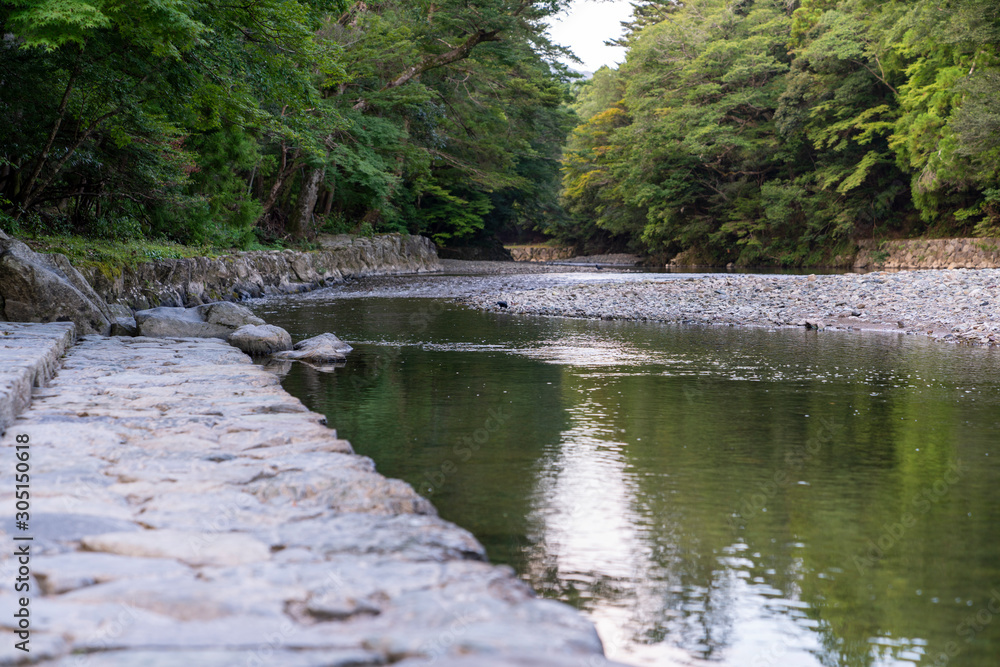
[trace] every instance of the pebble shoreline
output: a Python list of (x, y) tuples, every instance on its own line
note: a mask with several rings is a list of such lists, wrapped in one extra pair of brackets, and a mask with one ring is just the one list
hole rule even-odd
[[(1000, 341), (1000, 269), (960, 270), (929, 270), (830, 275), (760, 275), (742, 274), (672, 275), (655, 280), (614, 282), (486, 291), (460, 297), (459, 301), (476, 308), (510, 313), (603, 319), (637, 320), (717, 325), (743, 325), (773, 327), (798, 326), (820, 329), (886, 330), (898, 333), (930, 335), (941, 340), (977, 345), (997, 345)], [(498, 301), (506, 302), (506, 309), (498, 305)]]
[[(0, 559), (0, 665), (31, 664), (48, 667), (226, 667), (276, 665), (287, 667), (437, 666), (442, 667), (609, 667), (593, 625), (569, 605), (537, 598), (510, 568), (488, 564), (483, 547), (466, 531), (438, 517), (432, 505), (403, 482), (386, 478), (281, 386), (277, 377), (219, 339), (87, 337), (70, 347), (49, 386), (35, 387), (31, 406), (10, 423), (0, 442), (5, 471), (0, 501), (5, 508), (0, 535), (7, 547)], [(0, 362), (18, 359), (40, 369), (49, 357), (25, 332), (33, 327), (46, 336), (71, 334), (73, 325), (0, 325), (0, 331), (16, 331), (0, 349)], [(14, 522), (14, 445), (30, 439), (30, 519), (21, 527)], [(21, 608), (30, 612), (30, 654), (15, 648)], [(20, 567), (30, 568), (29, 591), (13, 591)], [(15, 556), (15, 545), (30, 545), (30, 558)]]

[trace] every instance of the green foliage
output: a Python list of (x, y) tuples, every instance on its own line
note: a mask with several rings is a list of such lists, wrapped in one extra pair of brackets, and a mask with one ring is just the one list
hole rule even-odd
[(563, 200), (574, 216), (572, 225), (559, 230), (564, 239), (586, 241), (604, 233), (652, 252), (696, 249), (722, 262), (800, 264), (827, 258), (852, 239), (932, 230), (947, 234), (996, 230), (998, 202), (987, 193), (996, 192), (1000, 175), (1000, 7), (988, 0), (919, 1), (825, 0), (732, 2), (695, 0), (685, 3), (645, 2), (636, 6), (625, 64), (578, 88), (575, 105), (581, 122), (573, 132), (563, 162)]
[(0, 193), (6, 226), (69, 230), (102, 238), (128, 238), (140, 233), (200, 244), (252, 247), (262, 239), (304, 238), (329, 225), (352, 230), (365, 223), (380, 230), (426, 232), (443, 241), (533, 228), (558, 215), (558, 155), (571, 122), (564, 104), (565, 69), (552, 63), (562, 50), (546, 41), (544, 19), (560, 10), (567, 0), (420, 1), (258, 0), (252, 3), (214, 4), (191, 0), (119, 2), (115, 0), (14, 0), (0, 3), (0, 79), (4, 87), (0, 108)]
[(454, 239), (468, 239), (484, 227), (483, 217), (491, 210), (491, 203), (485, 194), (472, 191), (459, 195), (433, 183), (426, 183), (419, 192), (420, 198), (415, 210), (421, 229), (427, 231), (438, 245), (444, 245)]
[(76, 235), (27, 235), (22, 239), (36, 251), (65, 254), (77, 267), (96, 267), (106, 269), (112, 273), (124, 267), (133, 267), (144, 262), (159, 259), (216, 255), (212, 248), (193, 246), (184, 246), (161, 240), (152, 240), (137, 238), (127, 240), (86, 238)]

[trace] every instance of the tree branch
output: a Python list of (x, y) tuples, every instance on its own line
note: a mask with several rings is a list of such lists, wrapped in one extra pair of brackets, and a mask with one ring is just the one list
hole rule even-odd
[[(881, 76), (872, 69), (869, 65), (862, 61), (852, 59), (852, 63), (853, 62), (862, 66), (866, 69), (877, 79), (887, 87), (895, 94), (898, 95), (898, 91), (890, 84), (886, 80), (883, 76)], [(879, 62), (880, 68), (881, 66)]]
[[(127, 104), (123, 102), (122, 104), (93, 120), (79, 138), (67, 150), (64, 156), (55, 166), (51, 172), (32, 192), (28, 193), (22, 206), (26, 210), (38, 200), (40, 195), (52, 182), (59, 174), (80, 147), (97, 129), (101, 124), (125, 110)], [(137, 89), (151, 77), (152, 71), (141, 78), (136, 85)]]
[(35, 185), (43, 169), (65, 116), (66, 109), (79, 72), (79, 67), (75, 67), (69, 79), (63, 96), (57, 111), (57, 116), (45, 146), (31, 175), (24, 189), (25, 202), (24, 209), (28, 207), (28, 201), (34, 199)]
[[(480, 29), (468, 37), (466, 41), (450, 50), (440, 54), (425, 57), (419, 64), (409, 67), (395, 79), (384, 85), (381, 92), (402, 86), (427, 71), (466, 59), (477, 45), (485, 42), (500, 41), (500, 30), (487, 31)], [(361, 99), (353, 106), (355, 110), (363, 111), (369, 108), (370, 104), (367, 99)]]

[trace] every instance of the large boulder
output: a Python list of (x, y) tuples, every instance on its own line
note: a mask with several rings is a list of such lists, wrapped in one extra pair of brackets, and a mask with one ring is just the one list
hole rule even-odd
[(272, 357), (279, 359), (304, 361), (315, 364), (327, 364), (346, 360), (346, 355), (354, 349), (332, 333), (325, 333), (318, 336), (301, 341), (293, 346), (295, 350), (275, 353)]
[(264, 325), (265, 321), (256, 316), (248, 308), (235, 303), (222, 301), (198, 306), (193, 308), (206, 322), (227, 327), (234, 330), (247, 325)]
[(114, 303), (108, 303), (109, 310), (113, 319), (110, 334), (112, 336), (131, 337), (139, 335), (139, 330), (131, 308), (122, 304)]
[(278, 352), (290, 350), (292, 346), (291, 336), (285, 329), (272, 325), (245, 325), (233, 332), (227, 341), (235, 347), (248, 354), (256, 356), (263, 356)]
[[(190, 308), (176, 307), (161, 307), (138, 311), (134, 315), (140, 336), (164, 338), (181, 338), (185, 337), (230, 339), (234, 332), (242, 328), (251, 327), (259, 328), (266, 323), (245, 307), (231, 302), (219, 302)], [(287, 350), (291, 347), (290, 335), (276, 327), (271, 327), (283, 332), (288, 339), (285, 347), (275, 347), (272, 351), (280, 349)]]
[(73, 321), (79, 334), (109, 334), (113, 319), (107, 305), (64, 255), (36, 253), (23, 243), (15, 240), (0, 231), (0, 319), (17, 322)]
[(161, 307), (135, 312), (135, 320), (139, 329), (139, 333), (143, 336), (162, 338), (179, 338), (186, 337), (227, 339), (234, 332), (235, 328), (205, 321), (197, 308), (169, 307)]
[(116, 317), (111, 325), (110, 336), (133, 337), (139, 335), (139, 329), (134, 317)]

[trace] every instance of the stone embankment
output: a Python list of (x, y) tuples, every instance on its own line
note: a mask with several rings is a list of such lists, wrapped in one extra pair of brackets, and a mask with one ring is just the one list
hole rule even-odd
[[(461, 300), (478, 308), (514, 313), (592, 318), (711, 324), (773, 326), (806, 326), (817, 329), (883, 329), (901, 333), (928, 334), (944, 340), (991, 346), (1000, 342), (1000, 269), (976, 270), (934, 270), (814, 276), (750, 275), (662, 275), (646, 281), (610, 282), (518, 289), (504, 289), (465, 297)], [(503, 301), (508, 307), (500, 308), (496, 302)]]
[(108, 275), (95, 267), (79, 272), (64, 255), (38, 253), (0, 231), (0, 321), (31, 322), (74, 321), (80, 334), (113, 333), (115, 320), (130, 318), (134, 312), (160, 306), (189, 307), (217, 301), (234, 301), (271, 294), (303, 292), (350, 278), (441, 271), (441, 266), (434, 244), (424, 237), (393, 234), (372, 237), (320, 236), (322, 250), (311, 252), (284, 251), (248, 252), (215, 258), (172, 259), (146, 263)]
[(505, 246), (510, 253), (514, 261), (525, 262), (541, 262), (561, 260), (565, 260), (574, 257), (575, 253), (574, 249), (570, 247), (566, 247), (542, 245), (523, 245), (519, 246)]
[(167, 259), (144, 263), (111, 276), (96, 268), (83, 269), (83, 274), (94, 288), (108, 303), (125, 305), (136, 310), (162, 306), (193, 306), (221, 300), (231, 301), (274, 294), (304, 292), (349, 278), (439, 271), (441, 268), (434, 243), (425, 237), (387, 234), (372, 237), (328, 236), (319, 238), (323, 249), (307, 252), (289, 250), (246, 252), (214, 258)]
[[(278, 378), (220, 339), (104, 338), (90, 335), (70, 349), (50, 385), (35, 389), (32, 406), (9, 425), (0, 445), (5, 470), (12, 470), (17, 440), (30, 442), (30, 518), (23, 527), (13, 525), (14, 483), (9, 473), (0, 489), (0, 503), (9, 510), (3, 525), (0, 665), (135, 667), (349, 666), (532, 667), (608, 666), (593, 626), (569, 606), (536, 598), (509, 568), (488, 565), (482, 548), (469, 533), (437, 517), (433, 507), (404, 482), (387, 479), (279, 385)], [(19, 342), (0, 349), (3, 360), (29, 357), (35, 384), (51, 371), (52, 359), (28, 335), (63, 344), (74, 325), (3, 325)], [(14, 612), (26, 606), (30, 620), (30, 654), (15, 649), (19, 621)], [(14, 593), (13, 584), (22, 565), (30, 570), (30, 590)], [(33, 540), (15, 542), (31, 553), (23, 560), (14, 557), (14, 536)]]
[[(953, 239), (930, 239), (866, 240), (859, 241), (854, 252), (837, 256), (831, 259), (828, 265), (835, 268), (862, 270), (955, 269), (963, 268), (972, 269), (1000, 268), (1000, 238), (957, 238)], [(666, 267), (680, 269), (712, 266), (712, 261), (705, 255), (693, 249), (679, 253)]]
[(574, 248), (561, 246), (533, 245), (523, 246), (505, 246), (510, 253), (514, 261), (520, 262), (568, 264), (595, 265), (604, 267), (625, 266), (636, 266), (644, 262), (643, 257), (628, 253), (619, 253), (579, 256)]
[(973, 269), (1000, 268), (1000, 238), (965, 238), (963, 239), (926, 239), (892, 240), (882, 242), (864, 241), (859, 245), (859, 250), (854, 263), (854, 269), (955, 269), (962, 268)]
[(22, 242), (13, 239), (0, 230), (0, 321), (33, 322), (73, 321), (80, 333), (110, 333), (113, 314), (107, 305), (78, 270), (63, 255), (36, 253)]

